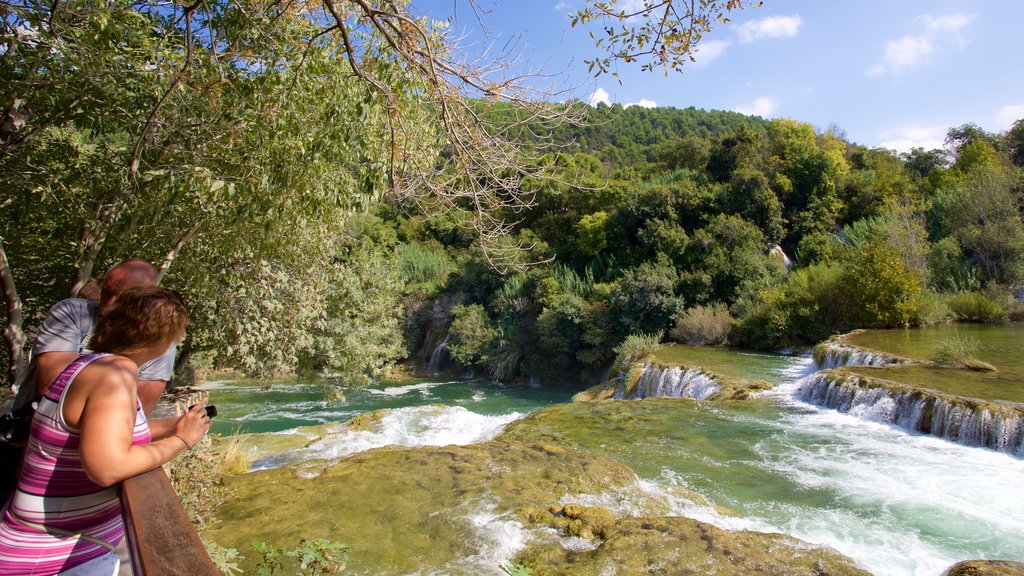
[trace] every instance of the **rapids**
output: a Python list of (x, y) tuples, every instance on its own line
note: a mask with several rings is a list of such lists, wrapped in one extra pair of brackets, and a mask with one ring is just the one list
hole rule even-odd
[[(293, 467), (316, 462), (315, 471), (382, 446), (404, 446), (416, 453), (417, 447), (504, 442), (560, 447), (623, 463), (639, 476), (634, 483), (617, 481), (601, 489), (579, 488), (552, 495), (560, 501), (604, 506), (621, 516), (687, 516), (725, 529), (778, 532), (839, 550), (876, 575), (937, 576), (956, 561), (982, 558), (1024, 561), (1024, 459), (904, 430), (898, 426), (809, 404), (798, 397), (801, 380), (818, 369), (811, 357), (742, 357), (746, 369), (777, 385), (760, 399), (732, 402), (700, 402), (683, 399), (654, 399), (591, 403), (567, 403), (572, 390), (533, 389), (478, 381), (427, 382), (351, 393), (342, 404), (324, 404), (314, 386), (277, 386), (266, 396), (247, 383), (221, 383), (209, 393), (226, 417), (218, 425), (223, 430), (274, 432), (271, 437), (300, 436), (303, 441), (288, 449), (267, 441), (257, 465), (262, 468)], [(419, 574), (501, 574), (497, 567), (542, 535), (498, 507), (484, 485), (473, 499), (456, 504), (452, 501), (398, 494), (379, 504), (384, 509), (411, 506), (440, 521), (429, 523), (429, 530), (454, 530), (457, 536), (424, 535), (437, 542), (468, 542), (472, 554), (451, 544), (452, 556), (425, 556)], [(325, 536), (350, 544), (353, 566), (377, 566), (353, 573), (388, 574), (382, 550), (360, 557), (358, 533), (346, 532), (346, 520), (322, 508), (308, 513), (317, 520), (303, 527), (312, 537)], [(333, 424), (378, 409), (369, 426), (340, 426)], [(248, 518), (241, 508), (217, 530), (223, 535)], [(346, 489), (325, 488), (345, 510)], [(566, 538), (562, 547), (587, 549), (589, 542)], [(305, 471), (274, 478), (300, 484)], [(267, 539), (274, 538), (275, 522), (261, 524)], [(555, 467), (542, 475), (568, 473)]]

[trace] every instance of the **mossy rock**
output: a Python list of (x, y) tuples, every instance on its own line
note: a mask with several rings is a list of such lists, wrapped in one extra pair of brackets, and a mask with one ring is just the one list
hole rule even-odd
[(277, 547), (294, 548), (300, 539), (327, 538), (349, 546), (348, 567), (353, 573), (394, 574), (417, 573), (425, 567), (444, 567), (451, 574), (477, 574), (480, 567), (451, 568), (480, 553), (481, 537), (471, 518), (478, 515), (515, 520), (515, 511), (530, 508), (546, 511), (550, 506), (563, 506), (559, 499), (568, 494), (593, 494), (634, 485), (637, 479), (628, 467), (606, 458), (548, 444), (492, 442), (477, 445), (415, 448), (379, 448), (332, 463), (322, 462), (318, 475), (304, 474), (301, 464), (251, 473), (230, 479), (235, 496), (217, 511), (218, 524), (206, 534), (221, 546), (237, 549), (249, 558), (241, 564), (247, 572), (255, 567), (250, 543), (256, 539)]
[(546, 543), (529, 546), (515, 557), (515, 562), (531, 568), (536, 576), (590, 576), (598, 574), (635, 575), (658, 574), (669, 576), (696, 575), (736, 576), (785, 574), (789, 576), (870, 576), (868, 572), (856, 566), (853, 561), (828, 548), (815, 547), (786, 535), (743, 531), (726, 531), (698, 521), (681, 517), (660, 517), (656, 518), (624, 518), (602, 527), (603, 541), (594, 549), (567, 549), (558, 543)]
[(555, 529), (566, 535), (591, 540), (595, 540), (607, 537), (607, 530), (616, 520), (615, 515), (608, 509), (600, 506), (589, 507), (574, 503), (570, 503), (563, 506), (552, 506), (545, 510), (530, 508), (521, 510), (516, 514), (524, 524), (541, 524)]
[(944, 576), (1024, 576), (1024, 563), (1014, 561), (992, 560), (972, 560), (960, 562), (952, 566), (948, 571), (944, 573)]

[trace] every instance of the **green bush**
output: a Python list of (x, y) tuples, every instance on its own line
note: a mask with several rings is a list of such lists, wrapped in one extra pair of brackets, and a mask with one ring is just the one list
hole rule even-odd
[(980, 292), (961, 292), (948, 295), (946, 299), (946, 304), (951, 311), (956, 320), (972, 322), (997, 322), (1007, 320), (1007, 311), (999, 301)]
[(663, 334), (659, 332), (654, 334), (640, 333), (630, 335), (618, 346), (613, 350), (617, 355), (617, 362), (621, 365), (625, 365), (646, 357), (653, 353), (660, 345)]
[(973, 370), (993, 372), (997, 369), (991, 365), (976, 358), (974, 354), (980, 344), (976, 339), (964, 337), (953, 337), (943, 341), (933, 349), (932, 360), (939, 364), (965, 368)]
[(858, 248), (852, 264), (847, 270), (845, 283), (849, 296), (859, 309), (858, 316), (863, 325), (888, 327), (907, 326), (918, 307), (923, 282), (918, 273), (908, 265), (897, 251), (883, 239), (876, 237)]
[(916, 326), (929, 326), (946, 323), (953, 319), (953, 313), (942, 296), (930, 291), (923, 291), (917, 307), (912, 318), (911, 323)]
[(720, 301), (710, 305), (700, 305), (688, 309), (678, 316), (675, 321), (675, 325), (669, 335), (673, 340), (694, 345), (720, 345), (725, 344), (733, 328), (733, 320), (726, 305)]
[(452, 357), (461, 364), (468, 366), (486, 361), (497, 334), (484, 308), (478, 304), (471, 305), (459, 305), (453, 308), (454, 319), (449, 329), (449, 341), (448, 348)]
[(768, 290), (761, 291), (756, 297), (740, 300), (734, 308), (739, 317), (738, 334), (741, 341), (752, 347), (764, 349), (780, 348), (798, 344), (808, 344), (818, 342), (835, 333), (849, 329), (859, 309), (853, 304), (846, 285), (844, 269), (835, 264), (817, 264), (791, 272), (785, 282)]

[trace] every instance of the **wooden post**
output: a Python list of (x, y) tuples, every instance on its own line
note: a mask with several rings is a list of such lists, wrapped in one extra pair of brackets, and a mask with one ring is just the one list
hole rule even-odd
[(218, 576), (218, 571), (188, 517), (162, 467), (126, 480), (122, 483), (121, 500), (126, 529), (126, 535), (134, 576)]

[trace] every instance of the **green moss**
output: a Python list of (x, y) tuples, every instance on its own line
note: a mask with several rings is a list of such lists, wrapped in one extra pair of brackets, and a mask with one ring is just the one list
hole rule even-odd
[(946, 576), (1024, 576), (1024, 563), (1014, 561), (992, 560), (972, 560), (957, 563), (946, 572)]
[(898, 382), (910, 387), (933, 390), (942, 393), (968, 398), (975, 398), (986, 401), (1005, 401), (1024, 404), (1024, 381), (1016, 379), (1004, 372), (988, 372), (923, 365), (905, 365), (903, 366), (869, 367), (847, 367), (846, 370), (869, 377)]
[(530, 508), (542, 510), (561, 505), (559, 498), (568, 493), (596, 493), (635, 483), (632, 470), (609, 459), (541, 442), (535, 445), (496, 442), (472, 446), (410, 449), (384, 448), (359, 454), (334, 464), (322, 463), (314, 478), (307, 467), (290, 467), (256, 472), (230, 479), (236, 496), (217, 511), (218, 526), (208, 536), (222, 546), (237, 549), (248, 556), (240, 565), (247, 571), (254, 567), (249, 542), (260, 539), (275, 547), (294, 548), (301, 539), (326, 538), (349, 545), (348, 568), (355, 573), (414, 573), (426, 566), (458, 565), (459, 561), (480, 552), (468, 514), (474, 511), (492, 508), (499, 514)]
[(829, 549), (814, 547), (787, 536), (745, 531), (725, 531), (694, 520), (680, 517), (660, 517), (656, 518), (624, 518), (604, 527), (602, 531), (606, 537), (594, 550), (569, 550), (555, 542), (529, 546), (516, 557), (515, 561), (534, 570), (535, 576), (591, 576), (604, 573), (681, 575), (710, 574), (725, 576), (784, 574), (792, 576), (842, 575), (865, 576), (869, 573), (857, 567), (852, 561)]

